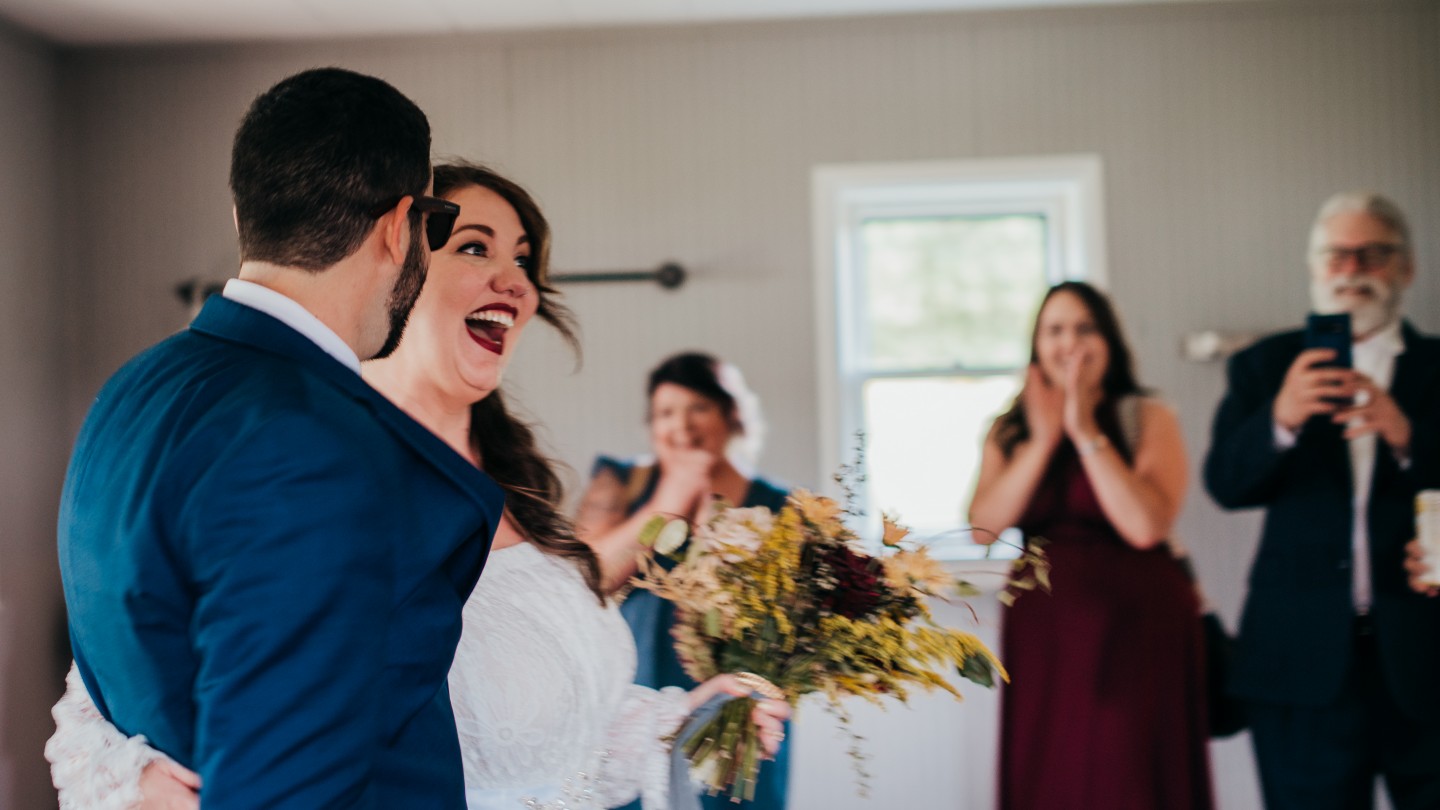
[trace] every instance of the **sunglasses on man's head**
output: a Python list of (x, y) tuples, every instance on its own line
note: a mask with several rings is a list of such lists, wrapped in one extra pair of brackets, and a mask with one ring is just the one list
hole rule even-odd
[[(448, 241), (461, 208), (458, 204), (439, 198), (422, 195), (404, 195), (412, 196), (414, 201), (410, 210), (411, 214), (426, 216), (425, 229), (428, 245), (433, 252), (441, 249)], [(371, 209), (369, 216), (378, 218), (396, 206), (404, 197), (402, 196)]]

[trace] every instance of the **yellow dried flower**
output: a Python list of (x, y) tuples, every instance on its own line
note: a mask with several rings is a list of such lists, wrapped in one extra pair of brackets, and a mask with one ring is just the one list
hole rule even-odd
[(797, 507), (808, 521), (818, 524), (824, 524), (837, 521), (842, 512), (841, 506), (833, 500), (805, 490), (795, 490), (790, 496), (790, 502)]
[(883, 532), (882, 543), (888, 547), (899, 547), (901, 543), (910, 533), (909, 529), (901, 525), (889, 514), (882, 513)]
[(924, 548), (913, 550), (902, 550), (881, 559), (886, 580), (892, 587), (919, 595), (940, 596), (955, 588), (955, 580), (940, 562), (931, 557)]

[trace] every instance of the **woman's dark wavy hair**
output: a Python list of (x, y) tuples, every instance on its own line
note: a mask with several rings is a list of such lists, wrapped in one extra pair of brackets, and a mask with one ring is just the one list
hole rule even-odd
[[(498, 389), (472, 406), (470, 437), (485, 470), (507, 493), (506, 505), (525, 537), (545, 553), (568, 559), (578, 567), (589, 589), (604, 603), (599, 561), (591, 547), (576, 537), (573, 525), (562, 513), (563, 485), (550, 460), (540, 452), (531, 426), (508, 410), (502, 393)], [(556, 329), (578, 355), (579, 346), (573, 313), (556, 299), (558, 291), (549, 284), (550, 228), (538, 205), (525, 189), (483, 165), (461, 162), (450, 162), (434, 166), (434, 196), (445, 198), (472, 186), (491, 190), (507, 201), (517, 214), (529, 240), (532, 260), (526, 272), (538, 295), (537, 316)]]
[[(1118, 316), (1110, 300), (1094, 286), (1082, 281), (1066, 281), (1049, 288), (1038, 309), (1032, 334), (1031, 365), (1039, 365), (1037, 346), (1040, 324), (1040, 314), (1055, 295), (1066, 293), (1076, 296), (1087, 309), (1108, 349), (1108, 365), (1101, 381), (1102, 399), (1097, 407), (1096, 418), (1099, 427), (1126, 460), (1130, 461), (1133, 450), (1125, 439), (1120, 428), (1117, 410), (1117, 402), (1125, 396), (1145, 393), (1135, 377), (1133, 355), (1124, 338)], [(1030, 438), (1022, 397), (1017, 395), (1013, 406), (996, 420), (996, 442), (1007, 459), (1017, 446)]]
[(666, 358), (650, 372), (647, 387), (647, 402), (653, 399), (654, 393), (660, 385), (668, 383), (681, 386), (701, 395), (719, 406), (727, 421), (743, 429), (740, 421), (738, 403), (734, 394), (725, 387), (720, 378), (720, 361), (712, 355), (700, 352), (683, 352)]

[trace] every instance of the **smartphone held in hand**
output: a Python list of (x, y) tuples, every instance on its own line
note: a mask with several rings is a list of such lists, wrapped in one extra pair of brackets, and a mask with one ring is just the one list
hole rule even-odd
[(1322, 314), (1311, 313), (1307, 318), (1305, 337), (1305, 348), (1329, 348), (1335, 353), (1333, 359), (1317, 365), (1321, 367), (1352, 368), (1351, 354), (1352, 336), (1350, 313)]

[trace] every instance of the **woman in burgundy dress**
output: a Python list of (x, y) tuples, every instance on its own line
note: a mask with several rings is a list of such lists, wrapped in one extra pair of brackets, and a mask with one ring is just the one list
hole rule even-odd
[(1037, 318), (1026, 382), (1012, 409), (998, 418), (987, 436), (970, 517), (972, 525), (994, 531), (1017, 525), (1028, 538), (1045, 538), (1053, 590), (1024, 595), (1006, 612), (1002, 656), (1012, 678), (1003, 695), (999, 793), (1001, 810), (1184, 810), (1212, 808), (1199, 606), (1192, 585), (1166, 543), (1183, 502), (1188, 467), (1178, 420), (1168, 406), (1142, 394), (1112, 306), (1094, 287), (1067, 281), (1048, 291)]

